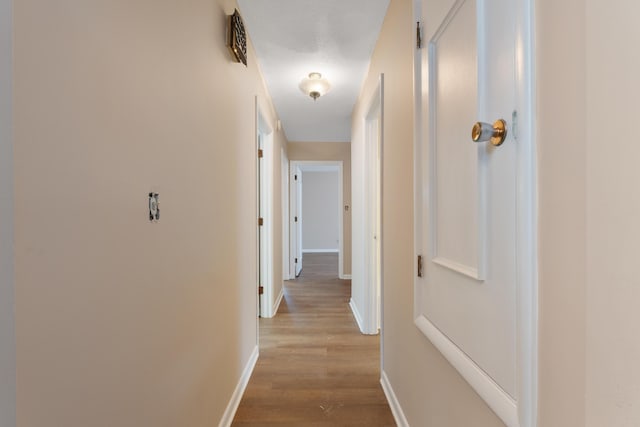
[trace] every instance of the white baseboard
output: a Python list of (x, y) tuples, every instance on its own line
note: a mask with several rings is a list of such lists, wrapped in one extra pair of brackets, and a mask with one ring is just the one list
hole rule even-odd
[(352, 298), (350, 300), (349, 305), (350, 307), (357, 324), (361, 332), (364, 333), (363, 322), (356, 305)]
[(408, 422), (403, 412), (398, 400), (392, 387), (384, 370), (381, 375), (380, 383), (381, 383), (383, 390), (391, 409), (393, 415), (395, 420), (398, 427), (410, 427)]
[(344, 274), (339, 277), (339, 278), (343, 280), (350, 280), (352, 279), (352, 275), (351, 274), (345, 275), (347, 274)]
[(259, 347), (256, 346), (246, 366), (227, 407), (219, 424), (219, 427), (230, 427), (241, 400), (259, 356)]
[(305, 253), (339, 253), (339, 249), (303, 249), (302, 252)]
[(280, 305), (283, 299), (284, 295), (284, 283), (277, 298), (274, 304), (272, 311), (273, 316), (275, 316), (277, 313)]

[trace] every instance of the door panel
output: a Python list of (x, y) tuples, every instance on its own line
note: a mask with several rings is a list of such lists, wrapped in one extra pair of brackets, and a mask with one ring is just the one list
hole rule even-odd
[(476, 1), (468, 0), (461, 3), (445, 21), (431, 42), (430, 55), (432, 59), (433, 99), (433, 119), (434, 127), (432, 172), (433, 210), (433, 225), (434, 237), (432, 258), (439, 264), (480, 279), (483, 252), (479, 251), (479, 221), (478, 148), (469, 143), (469, 130), (466, 124), (475, 122), (477, 115), (477, 70)]
[[(426, 277), (427, 285), (423, 303), (427, 317), (451, 340), (511, 396), (515, 396), (515, 258), (515, 180), (513, 140), (509, 138), (502, 146), (495, 148), (488, 143), (474, 144), (470, 137), (471, 126), (480, 118), (489, 121), (483, 87), (495, 85), (490, 82), (491, 64), (481, 57), (490, 53), (481, 43), (487, 39), (483, 33), (488, 23), (480, 19), (491, 16), (491, 5), (499, 1), (477, 2), (473, 0), (457, 1), (431, 41), (429, 49), (432, 96), (430, 102), (431, 122), (435, 124), (431, 139), (432, 197), (429, 210), (434, 234)], [(501, 102), (493, 102), (493, 113), (501, 117), (510, 117), (513, 96), (504, 96), (513, 90), (512, 77), (495, 90)], [(489, 268), (485, 273), (485, 258)]]

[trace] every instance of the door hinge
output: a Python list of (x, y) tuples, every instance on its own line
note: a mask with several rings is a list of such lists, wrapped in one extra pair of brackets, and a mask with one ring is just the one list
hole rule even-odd
[(417, 260), (417, 273), (418, 277), (423, 277), (423, 262), (422, 255), (418, 255)]
[(294, 218), (294, 222), (298, 222), (298, 218), (296, 215)]
[(294, 263), (296, 263), (297, 265), (298, 261), (298, 257), (297, 259), (296, 257)]
[(422, 47), (422, 40), (421, 31), (420, 22), (417, 22), (416, 35), (416, 45), (417, 49), (421, 49)]
[(262, 149), (258, 149), (258, 158), (263, 158), (263, 156), (264, 154)]
[(294, 180), (297, 181), (298, 177), (297, 175), (298, 174), (294, 175)]
[(264, 222), (264, 220), (261, 216), (259, 219), (258, 217), (258, 224), (259, 226), (263, 226)]
[(259, 286), (258, 293), (259, 295), (263, 295), (264, 293), (264, 288), (263, 286)]

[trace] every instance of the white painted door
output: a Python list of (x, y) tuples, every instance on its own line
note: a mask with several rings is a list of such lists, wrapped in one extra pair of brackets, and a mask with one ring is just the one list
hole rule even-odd
[[(417, 145), (419, 160), (417, 179), (417, 253), (422, 256), (422, 276), (416, 280), (416, 323), (487, 402), (508, 426), (531, 425), (518, 407), (524, 396), (523, 361), (519, 360), (523, 342), (533, 338), (518, 327), (525, 308), (519, 291), (520, 279), (518, 269), (522, 247), (533, 244), (526, 221), (532, 215), (519, 211), (519, 197), (531, 197), (532, 181), (527, 168), (524, 147), (531, 145), (525, 134), (530, 125), (528, 105), (530, 101), (526, 71), (528, 48), (522, 23), (529, 19), (525, 0), (421, 0), (422, 11), (428, 11), (423, 20), (425, 45), (418, 69), (424, 102), (418, 108), (422, 125)], [(508, 135), (502, 145), (495, 146), (489, 141), (474, 143), (471, 138), (471, 128), (477, 120), (492, 125), (497, 119), (505, 119)]]
[(294, 278), (300, 274), (302, 269), (302, 172), (299, 166), (292, 164), (290, 180), (291, 185), (290, 190), (290, 214), (291, 224), (290, 228), (291, 250), (291, 277)]
[(282, 175), (281, 179), (282, 203), (282, 214), (283, 261), (283, 280), (289, 280), (291, 277), (289, 264), (290, 262), (290, 210), (290, 199), (288, 196), (290, 186), (289, 175), (289, 163), (287, 153), (284, 145), (281, 149), (281, 167)]
[(368, 270), (366, 277), (368, 300), (368, 305), (364, 312), (366, 332), (372, 334), (377, 334), (381, 326), (381, 246), (382, 242), (381, 225), (381, 140), (383, 85), (383, 78), (381, 77), (380, 84), (366, 117), (365, 139), (366, 149), (366, 202), (367, 208), (365, 221), (366, 233), (368, 240), (366, 248)]
[(303, 263), (302, 227), (302, 200), (303, 194), (302, 190), (303, 182), (303, 176), (300, 167), (296, 167), (296, 174), (297, 178), (295, 182), (296, 202), (296, 219), (295, 223), (296, 233), (296, 250), (295, 255), (296, 259), (295, 268), (295, 277), (299, 276), (301, 272)]
[(258, 134), (258, 145), (259, 149), (258, 164), (258, 205), (259, 209), (258, 228), (259, 251), (258, 262), (258, 273), (260, 290), (259, 297), (259, 315), (265, 318), (267, 303), (265, 292), (265, 288), (267, 280), (267, 249), (266, 228), (264, 223), (266, 214), (266, 183), (264, 159), (264, 138), (262, 134)]

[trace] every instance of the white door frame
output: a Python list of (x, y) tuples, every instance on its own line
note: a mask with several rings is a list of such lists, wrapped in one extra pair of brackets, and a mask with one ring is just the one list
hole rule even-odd
[(290, 176), (288, 155), (285, 148), (281, 147), (281, 183), (282, 217), (283, 267), (283, 280), (289, 280), (292, 278), (290, 274), (290, 236), (289, 224), (290, 220), (290, 199), (289, 194)]
[[(258, 96), (255, 103), (256, 119), (256, 144), (257, 198), (257, 206), (256, 219), (262, 214), (264, 219), (263, 227), (258, 226), (257, 238), (258, 256), (257, 287), (263, 286), (263, 294), (259, 296), (258, 311), (260, 317), (270, 318), (275, 315), (274, 307), (273, 274), (273, 230), (274, 226), (273, 209), (273, 162), (274, 156), (273, 131), (260, 107)], [(263, 159), (257, 157), (262, 139)]]
[[(302, 173), (294, 162), (290, 162), (289, 173), (290, 173), (289, 180), (290, 185), (289, 194), (289, 242), (290, 248), (288, 261), (290, 278), (295, 279), (298, 275), (298, 260), (300, 267), (300, 272), (302, 265), (302, 249), (301, 238), (302, 234), (301, 227), (301, 193), (299, 190), (299, 184), (302, 178)], [(300, 175), (299, 180), (295, 175)]]
[(383, 240), (382, 231), (382, 155), (384, 112), (384, 75), (381, 73), (377, 86), (369, 103), (364, 120), (364, 180), (363, 189), (365, 193), (364, 202), (365, 211), (362, 223), (364, 240), (364, 308), (361, 314), (361, 331), (366, 334), (376, 334), (381, 330), (382, 318), (382, 244)]
[[(517, 243), (516, 249), (517, 275), (517, 400), (513, 400), (483, 378), (484, 373), (437, 329), (425, 316), (421, 315), (419, 305), (421, 289), (420, 279), (415, 275), (415, 324), (432, 342), (503, 421), (509, 427), (535, 427), (537, 423), (537, 356), (538, 352), (537, 331), (538, 312), (537, 245), (536, 153), (534, 127), (535, 97), (532, 29), (534, 21), (533, 0), (517, 0), (517, 15), (515, 24), (518, 34), (521, 55), (518, 59), (517, 82), (517, 107), (518, 114), (517, 183), (516, 209), (517, 221), (516, 225)], [(429, 134), (425, 118), (428, 111), (428, 92), (422, 87), (428, 78), (427, 45), (428, 41), (423, 33), (425, 46), (414, 54), (415, 139), (414, 144), (414, 211), (415, 246), (414, 271), (417, 271), (417, 256), (426, 253), (427, 248), (423, 247), (423, 238), (428, 224), (423, 221), (422, 200), (426, 187), (423, 167), (425, 160), (424, 137)], [(414, 22), (425, 23), (425, 13), (422, 9), (422, 0), (414, 0)]]
[[(291, 174), (294, 174), (297, 168), (303, 170), (305, 166), (337, 166), (339, 175), (338, 184), (338, 231), (339, 239), (338, 254), (339, 252), (338, 272), (339, 278), (344, 279), (344, 236), (343, 229), (344, 231), (343, 194), (343, 161), (290, 161), (290, 166)], [(295, 188), (296, 183), (291, 176), (290, 181), (290, 202), (292, 210), (295, 202), (295, 196), (292, 194)], [(295, 277), (295, 270), (294, 261), (295, 253), (290, 253), (290, 265)], [(292, 214), (290, 221), (290, 226), (292, 230), (296, 225)], [(290, 233), (291, 239), (295, 238), (294, 233)], [(302, 237), (298, 236), (299, 241), (302, 242)], [(293, 248), (293, 239), (291, 243)], [(302, 252), (302, 247), (299, 251)]]

